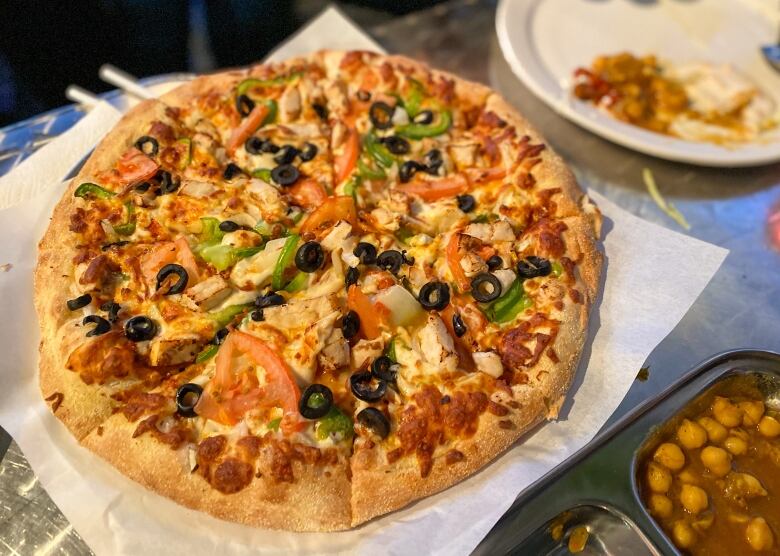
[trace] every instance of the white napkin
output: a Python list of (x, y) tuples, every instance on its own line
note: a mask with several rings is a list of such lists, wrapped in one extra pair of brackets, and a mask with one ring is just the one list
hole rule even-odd
[[(290, 553), (467, 554), (478, 544), (521, 491), (587, 443), (618, 406), (650, 352), (677, 324), (724, 260), (728, 251), (654, 225), (627, 213), (597, 193), (589, 192), (605, 216), (604, 248), (606, 257), (603, 293), (593, 312), (588, 343), (560, 422), (546, 424), (473, 477), (441, 493), (351, 531), (336, 533), (294, 533), (256, 529), (226, 522), (181, 507), (140, 487), (79, 446), (41, 401), (36, 381), (38, 328), (32, 305), (32, 276), (35, 248), (62, 187), (52, 195), (43, 195), (0, 213), (0, 237), (15, 239), (0, 243), (0, 264), (11, 263), (11, 270), (0, 275), (0, 336), (2, 388), (0, 392), (0, 423), (18, 442), (46, 490), (96, 554), (138, 554), (185, 553), (191, 556), (219, 553), (242, 554)], [(348, 35), (356, 36), (354, 26), (329, 9), (307, 31), (294, 37), (289, 50), (297, 53), (302, 40), (318, 48), (341, 44), (368, 49), (374, 45), (343, 42)], [(285, 46), (274, 55), (288, 56)], [(316, 40), (304, 35), (316, 31)]]

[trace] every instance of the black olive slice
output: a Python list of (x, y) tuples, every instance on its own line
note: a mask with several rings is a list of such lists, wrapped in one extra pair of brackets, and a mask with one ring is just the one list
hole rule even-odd
[(546, 276), (550, 274), (552, 270), (552, 266), (549, 260), (535, 256), (529, 256), (517, 263), (517, 270), (520, 277), (527, 279)]
[(380, 356), (372, 362), (371, 369), (371, 373), (377, 378), (389, 382), (393, 382), (396, 380), (397, 370), (396, 362), (395, 364), (388, 356)]
[(405, 138), (397, 136), (388, 136), (380, 140), (392, 154), (399, 155), (407, 154), (411, 151), (410, 143)]
[(377, 258), (377, 249), (373, 244), (366, 242), (359, 242), (353, 251), (354, 256), (358, 257), (361, 263), (368, 265), (376, 264)]
[(298, 155), (301, 161), (305, 162), (314, 159), (318, 152), (318, 147), (314, 144), (308, 142), (304, 144), (303, 148)]
[(160, 185), (160, 194), (168, 194), (174, 192), (178, 189), (180, 184), (179, 181), (175, 180), (170, 173), (164, 170), (160, 170), (155, 177), (158, 181)]
[(432, 123), (434, 118), (433, 112), (430, 110), (423, 110), (416, 115), (413, 119), (414, 123), (426, 125)]
[(157, 278), (156, 289), (159, 290), (167, 278), (172, 275), (176, 275), (178, 279), (167, 291), (164, 295), (178, 294), (184, 291), (188, 282), (188, 274), (185, 268), (179, 264), (171, 263), (163, 266), (157, 273)]
[(399, 271), (404, 261), (404, 257), (401, 252), (394, 250), (388, 250), (383, 252), (377, 257), (376, 264), (380, 269), (386, 270), (394, 274)]
[(232, 180), (232, 179), (243, 172), (239, 166), (231, 162), (227, 164), (223, 173), (223, 178), (228, 181)]
[(406, 250), (402, 250), (402, 254), (403, 264), (410, 266), (414, 265), (416, 259), (412, 256), (408, 256)]
[(120, 240), (122, 241), (113, 242), (103, 245), (101, 248), (102, 251), (106, 251), (112, 248), (117, 248), (121, 247), (130, 243), (130, 241), (124, 240)]
[(157, 140), (153, 137), (145, 135), (136, 140), (135, 147), (146, 155), (151, 157), (156, 155), (159, 150), (159, 144)]
[(341, 325), (342, 333), (345, 339), (349, 340), (359, 332), (360, 326), (360, 319), (358, 314), (354, 311), (350, 310), (342, 319)]
[(278, 146), (268, 139), (261, 140), (261, 143), (259, 149), (261, 152), (274, 154), (280, 151), (281, 147)]
[(367, 407), (360, 411), (356, 417), (359, 423), (371, 430), (382, 439), (384, 439), (390, 434), (390, 424), (386, 416), (379, 410), (373, 407)]
[(443, 310), (449, 304), (450, 298), (450, 292), (449, 285), (445, 283), (437, 281), (432, 281), (422, 286), (419, 293), (419, 301), (423, 308), (427, 310)]
[(222, 328), (216, 332), (213, 338), (210, 343), (217, 345), (221, 345), (229, 333), (229, 330), (226, 328)]
[(406, 183), (413, 177), (416, 172), (425, 168), (422, 164), (412, 160), (404, 161), (399, 170), (399, 178), (402, 183)]
[(99, 336), (110, 331), (111, 325), (109, 321), (102, 317), (93, 314), (85, 317), (82, 321), (82, 325), (93, 324), (97, 325), (93, 329), (86, 333), (87, 337)]
[(243, 117), (245, 117), (249, 115), (255, 107), (254, 101), (246, 95), (241, 94), (236, 99), (236, 108), (239, 114)]
[(220, 231), (227, 232), (227, 233), (234, 232), (240, 229), (241, 227), (240, 225), (230, 220), (220, 222), (219, 227)]
[(320, 268), (324, 262), (325, 256), (324, 252), (320, 244), (316, 241), (308, 241), (302, 245), (297, 251), (295, 257), (295, 265), (301, 271), (309, 273), (314, 272)]
[(260, 322), (264, 320), (264, 314), (262, 309), (257, 309), (259, 310), (252, 311), (250, 315), (251, 319), (256, 322)]
[(395, 109), (386, 103), (381, 101), (377, 101), (372, 104), (369, 109), (369, 117), (374, 127), (381, 130), (393, 127), (392, 118)]
[(460, 314), (454, 313), (452, 319), (453, 330), (457, 337), (461, 337), (466, 334), (467, 328)]
[(99, 308), (107, 313), (107, 320), (112, 324), (116, 321), (118, 317), (118, 313), (121, 309), (121, 305), (112, 301), (104, 303)]
[(271, 177), (273, 181), (282, 186), (288, 186), (294, 184), (298, 179), (300, 175), (299, 170), (294, 166), (290, 164), (282, 164), (271, 170)]
[(298, 155), (300, 151), (292, 145), (285, 145), (280, 148), (276, 154), (273, 159), (278, 165), (282, 165), (291, 164)]
[(361, 89), (356, 92), (356, 98), (362, 102), (366, 102), (371, 99), (371, 94), (370, 92), (363, 89)]
[(345, 284), (348, 289), (352, 285), (357, 284), (358, 280), (360, 276), (360, 270), (356, 267), (349, 267), (345, 274)]
[[(387, 386), (387, 382), (380, 379), (375, 379), (370, 371), (363, 371), (355, 373), (350, 376), (350, 384), (351, 390), (354, 396), (363, 401), (369, 402), (373, 402), (382, 398), (386, 392)], [(372, 382), (376, 382), (376, 386), (372, 386)]]
[(285, 304), (285, 298), (281, 295), (277, 293), (272, 293), (258, 297), (255, 301), (255, 305), (259, 308), (264, 308), (281, 305)]
[(198, 416), (194, 409), (202, 395), (203, 389), (200, 385), (192, 383), (186, 383), (179, 387), (177, 390), (175, 399), (177, 408), (177, 413), (183, 417), (191, 418)]
[(436, 149), (433, 149), (424, 155), (424, 171), (429, 174), (434, 175), (438, 174), (439, 169), (443, 163), (442, 155), (440, 150)]
[(490, 271), (500, 269), (503, 264), (503, 261), (501, 257), (497, 255), (493, 255), (487, 259), (486, 263)]
[(69, 310), (74, 311), (82, 308), (90, 304), (92, 300), (91, 294), (86, 293), (73, 299), (67, 301), (66, 304)]
[(471, 282), (472, 295), (478, 302), (490, 302), (500, 297), (502, 290), (501, 284), (497, 277), (490, 273), (485, 272), (479, 274), (473, 278)]
[(130, 318), (125, 324), (125, 334), (128, 339), (134, 342), (138, 342), (151, 340), (157, 334), (158, 328), (157, 324), (151, 319), (145, 316), (140, 315)]
[(306, 388), (302, 395), (299, 405), (299, 411), (302, 416), (307, 419), (317, 419), (325, 416), (330, 410), (333, 404), (333, 396), (332, 392), (327, 386), (315, 383)]
[(476, 202), (473, 196), (469, 194), (463, 194), (456, 197), (458, 208), (462, 211), (466, 213), (471, 212), (476, 206)]
[(244, 146), (247, 153), (255, 155), (261, 154), (263, 152), (262, 148), (264, 144), (264, 140), (259, 137), (255, 136), (250, 136), (245, 142)]
[(315, 103), (312, 104), (312, 108), (317, 115), (321, 120), (327, 120), (328, 116), (328, 111), (327, 107), (321, 104)]

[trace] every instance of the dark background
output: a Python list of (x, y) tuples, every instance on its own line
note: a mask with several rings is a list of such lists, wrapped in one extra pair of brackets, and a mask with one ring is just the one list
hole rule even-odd
[[(97, 93), (113, 88), (99, 80), (97, 72), (101, 64), (109, 62), (139, 77), (182, 71), (206, 72), (219, 68), (245, 65), (261, 59), (266, 53), (330, 3), (324, 0), (112, 0), (0, 0), (0, 127), (67, 103), (63, 90), (70, 84), (76, 84)], [(349, 0), (335, 3), (361, 26), (369, 25), (436, 4), (442, 0)]]

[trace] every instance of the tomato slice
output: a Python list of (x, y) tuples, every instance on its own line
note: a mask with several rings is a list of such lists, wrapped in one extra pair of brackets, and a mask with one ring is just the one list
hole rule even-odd
[(335, 172), (334, 179), (334, 184), (339, 184), (349, 177), (357, 163), (360, 151), (360, 140), (359, 135), (354, 128), (350, 128), (342, 152), (334, 161), (334, 168)]
[(159, 168), (158, 164), (138, 149), (134, 147), (124, 153), (117, 162), (116, 167), (119, 183), (125, 186), (142, 182), (152, 178), (157, 172)]
[(425, 180), (419, 179), (403, 184), (398, 185), (396, 189), (408, 194), (417, 196), (426, 201), (433, 201), (444, 198), (451, 197), (464, 193), (469, 189), (469, 183), (465, 176), (460, 174), (432, 180)]
[(445, 250), (446, 260), (455, 281), (461, 291), (465, 292), (470, 290), (470, 283), (460, 263), (459, 247), (460, 245), (460, 232), (453, 232)]
[(321, 205), (327, 200), (328, 196), (324, 187), (317, 181), (307, 177), (306, 179), (300, 180), (293, 186), (288, 191), (297, 204), (305, 208), (309, 209), (317, 207)]
[(143, 257), (141, 263), (141, 270), (144, 277), (148, 283), (156, 284), (156, 278), (157, 274), (162, 267), (167, 264), (176, 263), (184, 267), (188, 274), (188, 281), (187, 286), (189, 287), (195, 284), (199, 281), (199, 274), (196, 260), (192, 252), (186, 239), (182, 236), (173, 242), (165, 242), (157, 244), (152, 251)]
[(358, 227), (357, 212), (354, 200), (351, 196), (337, 196), (335, 197), (329, 197), (315, 210), (306, 219), (301, 226), (300, 232), (311, 232), (315, 231), (323, 225), (327, 223), (334, 224), (340, 220), (344, 220), (350, 223), (354, 229)]
[(372, 340), (380, 336), (381, 332), (381, 319), (382, 311), (379, 311), (366, 295), (354, 284), (349, 287), (347, 300), (349, 308), (357, 313), (360, 319), (360, 327), (367, 339)]
[[(297, 415), (300, 391), (289, 367), (271, 348), (258, 338), (240, 331), (232, 331), (220, 347), (216, 361), (216, 374), (206, 387), (194, 410), (200, 415), (224, 424), (233, 425), (249, 410), (258, 407), (281, 407), (285, 413), (283, 421), (287, 430), (299, 430), (299, 420)], [(262, 386), (258, 386), (257, 379), (253, 372), (236, 375), (234, 368), (234, 356), (244, 354), (266, 371), (266, 383)]]
[(268, 106), (264, 103), (258, 103), (250, 113), (233, 132), (226, 146), (227, 153), (232, 155), (238, 147), (244, 143), (260, 126), (268, 114), (269, 110)]

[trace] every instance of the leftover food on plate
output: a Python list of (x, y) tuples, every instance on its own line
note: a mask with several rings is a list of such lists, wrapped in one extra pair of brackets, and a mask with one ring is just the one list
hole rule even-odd
[(590, 307), (597, 295), (602, 258), (596, 246), (601, 218), (564, 164), (522, 116), (491, 90), (405, 58), (361, 52), (322, 51), (302, 58), (201, 77), (131, 110), (103, 140), (61, 198), (41, 245), (34, 289), (42, 333), (39, 387), (54, 413), (83, 444), (139, 483), (186, 506), (246, 524), (295, 530), (347, 529), (455, 484), (487, 464), (541, 420), (555, 418), (568, 390), (586, 337)]
[(777, 409), (768, 406), (759, 390), (747, 383), (745, 377), (727, 378), (722, 387), (698, 400), (685, 410), (682, 416), (665, 425), (652, 438), (652, 443), (641, 459), (638, 479), (643, 500), (650, 513), (679, 548), (693, 554), (740, 554), (777, 550), (780, 530), (780, 506), (777, 501), (780, 491), (780, 423)]
[(778, 125), (776, 104), (760, 87), (729, 65), (704, 63), (676, 64), (658, 59), (653, 55), (637, 57), (629, 53), (598, 56), (588, 68), (580, 67), (574, 71), (572, 94), (578, 99), (589, 102), (620, 120), (648, 130), (690, 141), (709, 142), (727, 146), (762, 140), (762, 134)]

